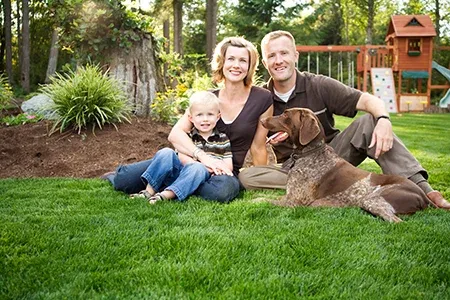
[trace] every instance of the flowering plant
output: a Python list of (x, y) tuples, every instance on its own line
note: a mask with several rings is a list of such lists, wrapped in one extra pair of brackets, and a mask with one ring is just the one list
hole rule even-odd
[(44, 118), (41, 115), (37, 114), (32, 114), (23, 113), (13, 116), (8, 116), (1, 118), (0, 117), (0, 122), (1, 124), (5, 124), (7, 126), (11, 126), (22, 125), (28, 123), (34, 123), (38, 122)]

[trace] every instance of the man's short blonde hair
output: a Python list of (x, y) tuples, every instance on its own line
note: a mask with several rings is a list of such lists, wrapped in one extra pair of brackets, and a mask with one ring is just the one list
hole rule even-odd
[(261, 48), (263, 59), (265, 55), (264, 52), (264, 46), (272, 40), (282, 37), (286, 37), (290, 39), (292, 42), (292, 46), (295, 52), (296, 50), (296, 46), (295, 39), (291, 33), (287, 31), (279, 30), (275, 31), (272, 31), (265, 35), (261, 42)]
[(244, 79), (244, 86), (250, 86), (254, 83), (254, 78), (259, 62), (259, 56), (258, 52), (256, 48), (253, 44), (242, 37), (227, 37), (220, 42), (216, 47), (213, 56), (211, 64), (213, 82), (218, 83), (224, 81), (223, 67), (224, 65), (226, 52), (229, 46), (239, 47), (240, 48), (247, 48), (249, 55), (249, 67), (247, 75)]
[(219, 112), (219, 100), (217, 96), (211, 92), (207, 91), (198, 91), (193, 93), (189, 99), (189, 105), (188, 109), (190, 114), (192, 113), (192, 107), (195, 105), (212, 105), (216, 107), (217, 107), (217, 112)]

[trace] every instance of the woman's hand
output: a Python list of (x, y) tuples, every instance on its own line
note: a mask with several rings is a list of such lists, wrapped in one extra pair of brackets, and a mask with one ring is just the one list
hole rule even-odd
[[(261, 165), (267, 165), (268, 159), (267, 149), (266, 146), (268, 130), (263, 126), (261, 122), (259, 122), (256, 132), (251, 145), (250, 149), (252, 156), (254, 166)], [(258, 118), (261, 120), (270, 116), (273, 116), (273, 104)]]
[(233, 176), (233, 174), (228, 165), (222, 160), (216, 159), (209, 156), (204, 152), (202, 151), (197, 155), (198, 159), (201, 163), (205, 165), (210, 172), (215, 175), (226, 175)]

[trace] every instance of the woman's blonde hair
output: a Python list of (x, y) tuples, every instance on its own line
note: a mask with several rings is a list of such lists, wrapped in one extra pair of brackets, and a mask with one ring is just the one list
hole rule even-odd
[(247, 48), (249, 55), (249, 67), (247, 75), (244, 79), (244, 85), (249, 86), (253, 84), (254, 80), (255, 73), (257, 69), (259, 62), (259, 56), (258, 52), (256, 48), (253, 44), (242, 37), (227, 37), (222, 40), (216, 47), (213, 56), (211, 64), (212, 74), (212, 78), (215, 83), (218, 83), (224, 80), (223, 67), (224, 65), (226, 52), (229, 46), (237, 47), (242, 48)]

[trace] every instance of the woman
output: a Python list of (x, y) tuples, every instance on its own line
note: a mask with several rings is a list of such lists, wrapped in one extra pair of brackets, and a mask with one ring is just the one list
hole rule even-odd
[[(221, 161), (210, 157), (196, 147), (188, 135), (192, 127), (186, 112), (175, 125), (169, 135), (169, 140), (178, 151), (201, 162), (216, 174), (198, 188), (195, 194), (206, 199), (222, 202), (229, 202), (237, 196), (240, 190), (240, 184), (237, 176), (242, 165), (247, 151), (251, 151), (255, 165), (262, 165), (267, 164), (267, 154), (265, 145), (267, 130), (260, 124), (259, 119), (273, 115), (272, 96), (269, 91), (252, 85), (256, 69), (258, 65), (258, 53), (253, 44), (241, 37), (229, 37), (220, 42), (216, 47), (212, 62), (212, 74), (214, 82), (223, 83), (222, 87), (214, 92), (219, 98), (221, 117), (217, 124), (217, 128), (228, 136), (231, 142), (231, 148), (233, 155), (233, 173), (230, 173)], [(115, 189), (130, 193), (137, 193), (145, 187), (140, 178), (141, 174), (145, 171), (151, 160), (119, 167), (114, 175), (108, 178), (113, 184)]]

